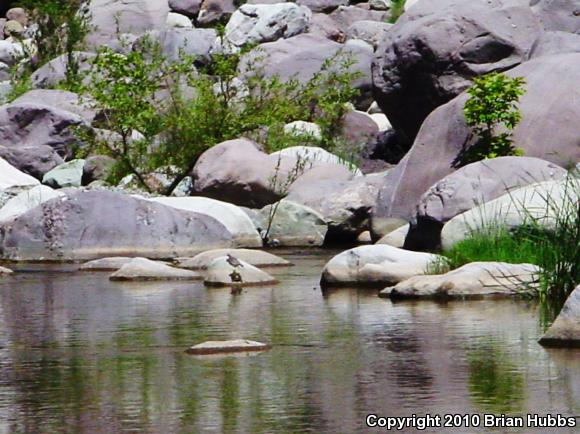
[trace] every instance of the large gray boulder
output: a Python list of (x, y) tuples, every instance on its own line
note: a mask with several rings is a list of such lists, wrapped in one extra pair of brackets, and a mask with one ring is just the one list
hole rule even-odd
[(111, 173), (116, 162), (112, 157), (101, 155), (95, 155), (87, 158), (83, 167), (82, 179), (81, 180), (82, 185), (88, 185), (95, 181), (107, 181)]
[(31, 187), (35, 186), (39, 184), (38, 180), (20, 171), (1, 158), (0, 159), (0, 191), (16, 187)]
[(275, 4), (261, 4), (257, 5), (245, 4), (233, 13), (225, 28), (225, 37), (226, 41), (238, 47), (248, 44), (255, 44), (274, 41), (281, 38), (287, 38), (305, 32), (312, 14), (309, 8), (299, 6), (293, 3), (277, 3)]
[(580, 53), (580, 34), (576, 34), (559, 31), (554, 31), (550, 32), (544, 32), (535, 43), (530, 54), (530, 58), (534, 58), (551, 55), (569, 53)]
[(380, 42), (386, 38), (386, 35), (393, 25), (386, 22), (367, 20), (360, 20), (362, 21), (357, 21), (350, 25), (346, 30), (346, 35), (348, 39), (360, 39), (372, 45), (376, 49)]
[(327, 224), (323, 216), (313, 209), (304, 205), (284, 199), (276, 204), (268, 205), (257, 211), (249, 212), (250, 216), (254, 221), (255, 225), (265, 239), (270, 220), (271, 220), (270, 230), (267, 235), (267, 243), (274, 246), (283, 247), (296, 247), (323, 246), (328, 229)]
[(379, 287), (387, 285), (392, 285), (416, 275), (421, 275), (427, 273), (431, 265), (442, 261), (441, 257), (433, 254), (409, 251), (386, 245), (370, 245), (357, 247), (343, 252), (332, 258), (324, 267), (321, 279), (321, 285), (327, 287), (350, 286), (366, 286)]
[(105, 191), (78, 191), (67, 196), (48, 201), (0, 227), (0, 258), (12, 260), (86, 260), (109, 256), (142, 256), (154, 258), (185, 256), (192, 255), (208, 249), (232, 246), (232, 236), (224, 226), (211, 217), (184, 211), (124, 195)]
[(202, 26), (206, 26), (222, 22), (228, 19), (236, 9), (236, 5), (234, 4), (234, 0), (203, 0), (197, 19), (197, 23)]
[(77, 115), (84, 119), (88, 124), (92, 123), (96, 115), (96, 111), (91, 107), (86, 98), (83, 101), (78, 94), (69, 91), (53, 89), (33, 89), (20, 96), (11, 103), (14, 104), (34, 104), (38, 103), (55, 108), (55, 109), (67, 111)]
[(580, 5), (577, 0), (540, 0), (535, 2), (532, 8), (534, 12), (539, 18), (546, 30), (555, 31), (562, 31), (580, 34)]
[[(534, 59), (508, 72), (511, 77), (520, 76), (526, 79), (526, 92), (520, 99), (519, 107), (523, 118), (513, 131), (514, 145), (523, 150), (525, 156), (543, 159), (563, 167), (580, 160), (580, 124), (569, 120), (580, 117), (580, 105), (576, 103), (580, 97), (580, 89), (577, 84), (580, 80), (580, 54), (565, 54)], [(422, 195), (435, 183), (459, 168), (458, 159), (464, 150), (474, 143), (474, 139), (464, 120), (463, 109), (467, 96), (463, 94), (433, 112), (424, 123), (411, 149), (397, 166), (390, 171), (380, 192), (373, 216), (373, 230), (376, 235), (384, 235), (393, 222), (409, 222)]]
[(513, 264), (498, 262), (476, 262), (467, 264), (459, 268), (441, 275), (434, 275), (414, 276), (382, 291), (379, 296), (395, 299), (412, 298), (432, 298), (443, 299), (458, 298), (463, 299), (489, 297), (525, 295), (536, 295), (538, 288), (539, 267), (531, 264)]
[(189, 17), (194, 18), (199, 12), (202, 4), (202, 0), (169, 0), (168, 4), (171, 11), (185, 15)]
[(196, 65), (199, 64), (204, 65), (210, 62), (210, 55), (218, 37), (217, 31), (213, 29), (175, 28), (170, 28), (161, 30), (148, 32), (146, 36), (159, 44), (163, 54), (169, 61), (178, 61), (182, 54), (194, 57)]
[(540, 24), (530, 8), (527, 0), (498, 0), (484, 1), (462, 0), (440, 0), (436, 1), (421, 1), (408, 10), (389, 31), (377, 50), (373, 65), (374, 93), (377, 101), (396, 129), (405, 134), (410, 141), (415, 138), (424, 119), (437, 107), (451, 100), (469, 86), (471, 77), (495, 71), (502, 71), (514, 67), (527, 59), (532, 45), (542, 31)]
[(22, 44), (20, 43), (7, 40), (0, 40), (0, 62), (6, 65), (11, 66), (18, 62), (25, 56), (25, 52)]
[(340, 26), (346, 30), (353, 24), (360, 21), (367, 21), (386, 22), (389, 16), (387, 12), (383, 11), (371, 10), (355, 6), (340, 6), (330, 14), (330, 17), (337, 22)]
[(444, 225), (441, 235), (441, 244), (444, 249), (449, 249), (475, 232), (482, 231), (489, 231), (489, 228), (504, 228), (508, 230), (532, 223), (536, 226), (552, 230), (556, 227), (558, 220), (577, 216), (578, 206), (580, 202), (580, 183), (575, 179), (570, 178), (558, 181), (546, 181), (519, 188), (456, 216)]
[(278, 76), (283, 82), (294, 78), (303, 83), (307, 82), (320, 70), (327, 59), (337, 56), (341, 57), (338, 53), (351, 57), (355, 63), (348, 70), (360, 73), (361, 77), (354, 82), (354, 86), (364, 92), (370, 92), (372, 86), (371, 63), (373, 52), (372, 46), (361, 41), (350, 41), (345, 44), (341, 44), (330, 40), (321, 35), (311, 34), (301, 34), (290, 38), (262, 44), (241, 58), (239, 69), (242, 77), (247, 74), (259, 72), (268, 77)]
[[(30, 78), (33, 86), (37, 88), (53, 88), (57, 86), (66, 79), (66, 75), (68, 66), (68, 55), (64, 54), (48, 62), (43, 65), (35, 71), (33, 73)], [(95, 53), (85, 52), (74, 52), (73, 55), (75, 57), (78, 67), (78, 72), (82, 74), (87, 73), (91, 67), (91, 61), (96, 55)], [(84, 84), (87, 80), (87, 75), (82, 79)]]
[(570, 295), (567, 300), (558, 316), (546, 333), (540, 340), (539, 343), (544, 346), (567, 347), (580, 347), (580, 286), (579, 284)]
[(379, 177), (356, 177), (350, 180), (316, 179), (310, 179), (307, 175), (294, 183), (290, 188), (287, 199), (308, 206), (321, 214), (328, 225), (327, 241), (353, 242), (363, 232), (369, 229), (370, 215), (372, 208), (376, 202), (379, 188), (383, 180)]
[(0, 106), (0, 145), (10, 148), (32, 147), (46, 145), (51, 147), (62, 157), (69, 155), (72, 146), (78, 143), (74, 135), (73, 127), (83, 124), (83, 118), (74, 113), (37, 102), (25, 102), (21, 103), (13, 103)]
[(296, 3), (307, 7), (314, 12), (330, 12), (340, 6), (345, 6), (349, 4), (349, 0), (297, 0)]
[(85, 159), (76, 159), (64, 163), (56, 167), (43, 176), (42, 183), (53, 188), (80, 187), (82, 183), (83, 170), (85, 163)]
[(87, 41), (90, 47), (96, 47), (114, 41), (120, 33), (128, 33), (139, 35), (144, 33), (149, 30), (159, 29), (165, 26), (169, 9), (168, 0), (92, 0), (89, 4), (89, 13), (91, 17), (91, 23), (92, 29), (87, 38)]
[(420, 199), (415, 216), (412, 221), (405, 247), (415, 249), (434, 249), (440, 244), (440, 232), (446, 222), (460, 214), (503, 195), (517, 188), (538, 182), (564, 179), (568, 173), (565, 169), (541, 159), (526, 157), (501, 157), (482, 161), (470, 164), (447, 176), (432, 186)]
[(339, 43), (344, 43), (346, 40), (346, 34), (343, 28), (329, 16), (323, 13), (314, 13), (310, 20), (308, 28), (308, 33), (315, 34)]
[(156, 197), (148, 199), (155, 202), (178, 209), (197, 213), (209, 216), (213, 218), (225, 226), (228, 231), (232, 236), (237, 246), (242, 247), (262, 247), (262, 241), (252, 221), (243, 210), (233, 204), (203, 197)]
[(51, 147), (44, 144), (39, 146), (5, 147), (0, 145), (0, 158), (4, 159), (10, 164), (21, 171), (41, 181), (44, 176), (48, 172), (64, 162), (63, 158)]
[(56, 191), (49, 187), (43, 185), (39, 185), (26, 190), (25, 190), (8, 200), (0, 209), (0, 224), (7, 222), (23, 214), (45, 202), (55, 198), (64, 196), (64, 193)]

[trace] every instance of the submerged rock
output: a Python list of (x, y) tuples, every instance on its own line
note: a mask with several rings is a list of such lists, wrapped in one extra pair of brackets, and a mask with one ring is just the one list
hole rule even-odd
[(332, 258), (325, 266), (322, 273), (321, 284), (324, 287), (349, 286), (365, 286), (378, 287), (397, 283), (410, 277), (427, 273), (430, 265), (443, 260), (440, 256), (427, 253), (408, 251), (387, 245), (372, 245), (356, 247), (341, 253)]
[(199, 280), (203, 277), (192, 271), (177, 268), (155, 261), (144, 258), (133, 258), (108, 278), (113, 281), (138, 281), (161, 280)]
[(48, 201), (0, 227), (0, 257), (12, 260), (86, 260), (109, 256), (141, 256), (153, 258), (162, 258), (193, 255), (212, 248), (231, 247), (233, 242), (232, 236), (222, 224), (206, 215), (179, 210), (149, 201), (141, 200), (126, 195), (104, 191), (76, 191), (67, 196)]
[(403, 281), (392, 287), (384, 289), (379, 295), (383, 297), (398, 298), (476, 298), (486, 296), (502, 296), (527, 295), (535, 293), (538, 288), (538, 281), (539, 267), (531, 264), (513, 264), (498, 262), (475, 262), (463, 266), (455, 270), (439, 275), (415, 276)]
[(538, 343), (544, 346), (569, 347), (580, 347), (580, 286), (579, 284), (569, 296), (560, 313), (552, 325)]
[(271, 285), (279, 283), (274, 277), (248, 263), (236, 258), (240, 265), (235, 266), (231, 264), (227, 256), (215, 258), (208, 266), (204, 279), (204, 283), (208, 286), (234, 286), (239, 287), (254, 286)]
[(177, 267), (195, 270), (205, 269), (217, 258), (231, 255), (256, 267), (267, 267), (290, 266), (294, 264), (280, 257), (264, 251), (248, 249), (216, 249), (201, 253), (191, 258), (176, 258), (174, 261)]
[(188, 353), (196, 355), (204, 355), (220, 353), (240, 352), (261, 351), (271, 349), (270, 345), (254, 341), (242, 339), (236, 339), (238, 340), (220, 341), (209, 341), (190, 347), (187, 351)]
[(134, 257), (119, 256), (117, 257), (110, 257), (98, 259), (86, 262), (82, 264), (79, 268), (79, 270), (84, 271), (116, 271), (126, 264), (132, 261)]

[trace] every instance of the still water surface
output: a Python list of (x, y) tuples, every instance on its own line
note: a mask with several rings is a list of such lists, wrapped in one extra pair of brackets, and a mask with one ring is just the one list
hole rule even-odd
[[(273, 271), (282, 282), (275, 287), (249, 288), (240, 296), (232, 296), (228, 289), (207, 289), (200, 283), (109, 283), (107, 273), (79, 273), (71, 266), (53, 266), (0, 280), (0, 433), (229, 433), (337, 433), (382, 432), (364, 427), (366, 414), (375, 413), (382, 416), (459, 413), (553, 414), (580, 415), (580, 350), (545, 350), (536, 343), (541, 334), (537, 306), (522, 301), (416, 302), (393, 302), (376, 297), (376, 291), (342, 289), (322, 294), (318, 284), (321, 269), (333, 252), (315, 252), (306, 256), (286, 254), (297, 266)], [(273, 350), (251, 356), (207, 357), (185, 355), (185, 348), (205, 340), (247, 338), (274, 344)], [(580, 429), (496, 430), (490, 432), (579, 432)], [(484, 428), (440, 429), (425, 432), (486, 432)]]

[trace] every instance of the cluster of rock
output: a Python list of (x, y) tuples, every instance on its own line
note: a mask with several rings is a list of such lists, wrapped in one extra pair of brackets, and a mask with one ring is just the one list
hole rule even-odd
[[(114, 271), (108, 278), (112, 281), (131, 281), (196, 280), (202, 280), (206, 286), (233, 286), (238, 287), (272, 285), (278, 283), (277, 279), (259, 267), (272, 267), (291, 266), (291, 263), (282, 258), (263, 251), (247, 249), (216, 249), (209, 250), (192, 257), (176, 257), (172, 263), (151, 260), (143, 257), (132, 257), (124, 256), (108, 257), (85, 262), (79, 267), (80, 271), (91, 272)], [(10, 273), (7, 269), (3, 272)]]

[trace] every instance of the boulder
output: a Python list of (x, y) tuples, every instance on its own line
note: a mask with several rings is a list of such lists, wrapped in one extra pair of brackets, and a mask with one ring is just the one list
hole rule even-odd
[(326, 14), (322, 13), (314, 13), (310, 20), (308, 28), (308, 33), (314, 34), (338, 43), (344, 43), (346, 40), (346, 34), (339, 24)]
[(351, 56), (355, 63), (348, 70), (352, 72), (359, 72), (361, 77), (352, 84), (363, 92), (369, 93), (372, 86), (371, 70), (370, 70), (373, 51), (371, 45), (356, 43), (361, 41), (350, 41), (345, 44), (341, 44), (330, 40), (320, 35), (310, 34), (301, 34), (290, 38), (262, 44), (242, 57), (238, 68), (242, 77), (247, 74), (258, 71), (266, 77), (278, 76), (282, 81), (296, 79), (303, 83), (308, 82), (316, 73), (320, 71), (325, 61), (336, 56), (340, 57), (339, 52), (346, 56)]
[(442, 260), (440, 256), (427, 253), (408, 251), (387, 245), (371, 245), (367, 246), (360, 246), (343, 252), (333, 257), (325, 266), (322, 273), (321, 284), (324, 287), (353, 286), (365, 286), (378, 287), (395, 284), (410, 277), (427, 273), (430, 266)]
[(193, 25), (192, 21), (187, 16), (177, 13), (170, 12), (167, 17), (166, 26), (170, 28), (185, 28), (192, 29)]
[(52, 147), (45, 145), (38, 146), (6, 147), (0, 145), (0, 158), (4, 159), (10, 164), (19, 170), (41, 181), (44, 176), (48, 172), (64, 162), (62, 158)]
[(470, 298), (480, 298), (486, 296), (498, 296), (535, 295), (539, 289), (538, 284), (539, 267), (531, 264), (513, 264), (498, 262), (475, 262), (463, 266), (447, 273), (439, 275), (414, 276), (380, 292), (379, 296), (395, 299), (410, 298), (436, 298), (440, 299), (459, 298), (463, 299)]
[(365, 20), (361, 20), (353, 23), (346, 29), (346, 35), (348, 39), (360, 39), (370, 44), (376, 49), (381, 41), (386, 38), (386, 35), (393, 25), (389, 23), (377, 21)]
[(538, 0), (531, 8), (538, 17), (547, 31), (564, 31), (566, 32), (580, 34), (580, 5), (577, 0)]
[(297, 0), (296, 3), (307, 7), (314, 12), (323, 12), (327, 13), (332, 11), (340, 6), (345, 6), (349, 4), (349, 0)]
[(292, 135), (296, 137), (302, 137), (316, 141), (322, 139), (322, 132), (320, 126), (315, 123), (302, 121), (295, 121), (284, 125), (284, 133)]
[(24, 27), (28, 26), (29, 20), (28, 14), (25, 9), (18, 7), (17, 7), (9, 9), (6, 13), (6, 16), (7, 20), (10, 20), (19, 22)]
[(134, 258), (109, 276), (109, 280), (114, 281), (148, 281), (171, 280), (199, 280), (203, 279), (200, 275), (192, 271), (177, 268), (155, 261), (144, 258)]
[(102, 155), (95, 155), (87, 158), (83, 167), (82, 180), (82, 185), (88, 185), (95, 181), (106, 181), (110, 174), (116, 161), (110, 157)]
[(82, 117), (74, 113), (37, 102), (28, 102), (24, 103), (13, 103), (0, 106), (0, 143), (4, 146), (10, 148), (30, 147), (47, 145), (51, 147), (62, 157), (70, 155), (72, 146), (77, 144), (78, 140), (74, 137), (73, 127), (83, 124)]
[(142, 34), (149, 30), (160, 29), (165, 26), (169, 9), (168, 0), (133, 0), (129, 1), (121, 0), (91, 0), (89, 7), (89, 15), (91, 18), (91, 31), (87, 38), (88, 45), (95, 48), (101, 45), (109, 43), (117, 39), (118, 35), (124, 33), (128, 33), (138, 35)]
[[(204, 284), (208, 286), (232, 286), (241, 287), (252, 286), (271, 285), (279, 283), (274, 277), (248, 263), (238, 259), (240, 266), (233, 266), (225, 255), (215, 259), (209, 264), (205, 273)], [(238, 275), (236, 279), (235, 273)]]
[(521, 226), (531, 221), (536, 225), (549, 229), (553, 229), (559, 216), (563, 216), (576, 213), (577, 205), (580, 201), (580, 184), (571, 178), (560, 181), (548, 181), (534, 184), (514, 190), (497, 198), (458, 215), (445, 224), (441, 233), (441, 244), (444, 249), (448, 249), (474, 232), (488, 230), (488, 228), (504, 228), (509, 229)]
[(219, 341), (209, 341), (199, 344), (193, 346), (188, 349), (187, 353), (195, 355), (206, 355), (211, 354), (243, 352), (262, 351), (270, 349), (270, 345), (254, 341), (243, 339), (235, 339), (237, 340)]
[(85, 162), (83, 158), (69, 161), (58, 166), (45, 174), (43, 178), (42, 183), (53, 188), (80, 187), (82, 183), (83, 170)]
[(275, 4), (259, 4), (255, 5), (245, 4), (233, 13), (225, 28), (225, 40), (240, 48), (246, 44), (256, 44), (274, 41), (281, 38), (287, 38), (305, 32), (312, 14), (308, 8), (299, 6), (293, 3), (277, 3)]
[(15, 187), (20, 187), (35, 186), (39, 184), (38, 180), (20, 171), (9, 164), (4, 159), (0, 158), (0, 191), (10, 188)]
[(384, 244), (399, 248), (403, 248), (405, 244), (405, 240), (408, 234), (410, 225), (406, 224), (390, 232), (378, 240), (375, 244)]
[(349, 180), (319, 179), (309, 179), (305, 175), (290, 187), (287, 199), (307, 206), (317, 211), (328, 224), (328, 233), (325, 238), (329, 242), (353, 242), (361, 232), (368, 230), (370, 214), (375, 202), (381, 182), (381, 178), (363, 177), (358, 177)]
[[(580, 124), (569, 120), (580, 117), (580, 105), (575, 103), (580, 97), (580, 89), (577, 85), (580, 80), (580, 54), (563, 54), (534, 59), (508, 72), (511, 77), (522, 76), (526, 81), (526, 92), (520, 99), (519, 108), (523, 118), (513, 131), (514, 146), (523, 150), (525, 156), (540, 158), (566, 168), (572, 162), (580, 160)], [(433, 112), (424, 123), (411, 149), (394, 169), (390, 171), (379, 194), (378, 202), (373, 214), (373, 230), (375, 234), (384, 235), (383, 229), (390, 221), (407, 222), (411, 220), (421, 196), (434, 184), (459, 168), (459, 156), (475, 142), (462, 114), (467, 95), (463, 94)], [(555, 88), (551, 82), (559, 84)]]
[[(346, 113), (343, 119), (342, 136), (346, 142), (348, 144), (355, 149), (359, 149), (368, 142), (375, 138), (379, 131), (379, 126), (371, 116), (363, 111), (354, 110)], [(367, 104), (370, 105), (370, 99)]]
[(262, 241), (251, 219), (237, 206), (229, 203), (203, 197), (156, 197), (148, 199), (163, 205), (208, 216), (216, 220), (225, 226), (229, 233), (232, 234), (236, 246), (247, 247), (262, 247)]
[(17, 42), (13, 42), (8, 40), (0, 40), (0, 62), (8, 66), (12, 66), (23, 58), (25, 54), (22, 44)]
[(381, 108), (391, 121), (394, 127), (402, 133), (411, 141), (415, 138), (424, 119), (436, 108), (452, 99), (468, 87), (473, 76), (509, 69), (527, 60), (532, 45), (542, 31), (540, 24), (529, 7), (527, 0), (503, 0), (485, 1), (459, 0), (420, 1), (402, 15), (388, 33), (377, 49), (373, 65), (374, 95)]
[(359, 176), (363, 173), (348, 161), (323, 149), (323, 148), (311, 146), (292, 146), (270, 154), (270, 158), (276, 160), (278, 156), (289, 157), (304, 162), (307, 169), (318, 167), (322, 164), (327, 165), (342, 166), (355, 176)]
[(13, 271), (7, 268), (3, 267), (0, 266), (0, 276), (5, 275), (12, 274), (13, 272)]
[(236, 9), (236, 5), (234, 4), (234, 0), (203, 0), (197, 19), (198, 24), (205, 26), (218, 23), (228, 19)]
[(98, 259), (86, 262), (82, 264), (79, 268), (80, 271), (116, 271), (133, 260), (133, 257), (120, 256), (118, 257), (110, 257)]
[(78, 94), (69, 91), (53, 89), (34, 89), (27, 92), (16, 99), (11, 103), (16, 105), (21, 104), (35, 104), (40, 102), (44, 105), (51, 107), (55, 109), (62, 110), (78, 115), (88, 124), (92, 123), (96, 115), (96, 111), (88, 104), (86, 96), (83, 101)]
[(245, 249), (216, 249), (200, 253), (192, 258), (176, 258), (174, 261), (177, 267), (195, 270), (205, 270), (214, 259), (221, 257), (231, 255), (240, 260), (259, 268), (268, 267), (290, 266), (294, 264), (282, 258), (267, 252), (259, 250)]
[(389, 14), (383, 11), (371, 10), (355, 6), (340, 6), (330, 14), (330, 17), (346, 30), (353, 24), (360, 21), (374, 21), (384, 23), (389, 18)]
[(65, 197), (50, 200), (0, 227), (0, 258), (12, 260), (87, 260), (110, 256), (141, 256), (155, 258), (162, 258), (193, 255), (204, 250), (232, 246), (232, 236), (223, 225), (209, 216), (179, 210), (159, 204), (108, 191), (76, 191)]
[(221, 143), (204, 152), (197, 162), (193, 170), (194, 190), (196, 194), (252, 208), (260, 208), (279, 200), (287, 193), (285, 186), (299, 175), (298, 179), (308, 175), (310, 171), (320, 168), (325, 167), (330, 171), (338, 172), (338, 176), (343, 177), (348, 170), (341, 165), (332, 164), (317, 160), (309, 161), (307, 165), (300, 163), (291, 155), (278, 154), (268, 155), (261, 151), (254, 142), (246, 139), (237, 139)]
[(38, 185), (22, 192), (7, 201), (0, 209), (0, 224), (2, 224), (13, 219), (46, 202), (54, 198), (64, 196), (64, 193), (56, 191), (49, 187), (42, 185)]
[(200, 10), (202, 2), (202, 0), (169, 0), (168, 4), (171, 11), (185, 15), (191, 18), (196, 17)]
[(551, 32), (544, 32), (535, 42), (530, 54), (530, 58), (533, 58), (558, 54), (571, 53), (580, 53), (580, 34), (576, 34), (558, 31)]
[[(325, 220), (322, 215), (317, 212), (313, 209), (289, 200), (283, 199), (278, 204), (268, 205), (258, 211), (253, 215), (255, 227), (259, 230), (263, 237), (268, 227), (271, 212), (274, 214), (270, 230), (266, 242), (271, 245), (278, 247), (296, 247), (321, 246), (324, 242), (328, 228)], [(271, 208), (275, 206), (275, 211)]]
[(568, 298), (557, 318), (548, 330), (540, 340), (539, 343), (544, 346), (555, 347), (580, 347), (580, 284), (573, 291)]
[[(57, 86), (66, 79), (66, 74), (68, 66), (68, 55), (64, 54), (46, 63), (31, 74), (31, 82), (34, 87), (39, 88), (53, 88)], [(85, 52), (79, 52), (81, 51), (72, 53), (76, 59), (80, 74), (86, 74), (90, 69), (92, 60), (96, 55), (95, 53)], [(83, 80), (84, 85), (87, 81), (88, 75), (87, 74)]]
[(211, 59), (210, 55), (218, 37), (217, 31), (213, 29), (175, 28), (170, 28), (159, 31), (153, 31), (146, 34), (149, 38), (159, 44), (164, 56), (169, 60), (174, 61), (179, 61), (182, 52), (185, 55), (194, 57), (196, 65), (205, 65), (209, 63)]
[(444, 224), (455, 216), (492, 200), (520, 187), (543, 181), (566, 179), (567, 173), (565, 169), (541, 159), (526, 157), (501, 157), (473, 163), (465, 166), (442, 179), (435, 184), (420, 198), (416, 215), (412, 221), (405, 247), (424, 250), (437, 248), (440, 243), (440, 232)]

